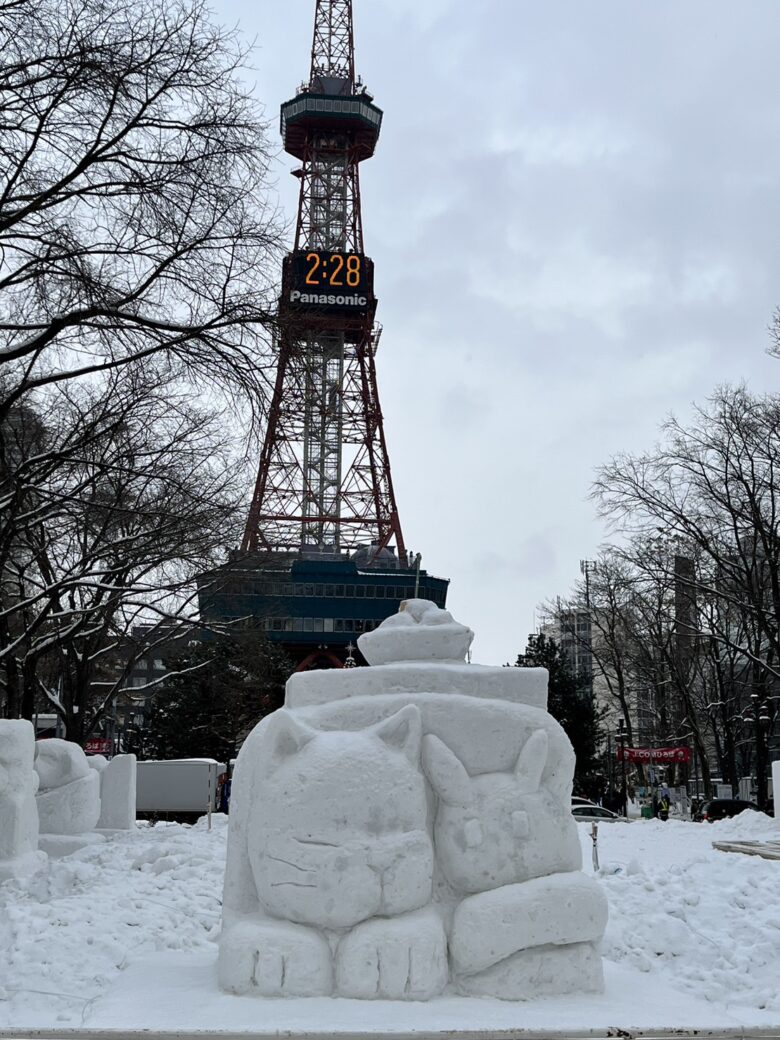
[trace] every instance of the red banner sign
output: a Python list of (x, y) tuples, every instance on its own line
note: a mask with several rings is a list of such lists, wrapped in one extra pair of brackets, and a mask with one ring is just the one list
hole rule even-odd
[(667, 763), (689, 763), (691, 759), (691, 752), (689, 747), (639, 748), (623, 747), (619, 745), (616, 750), (618, 760), (640, 763), (650, 763), (654, 762)]
[(102, 738), (91, 738), (86, 741), (84, 745), (84, 752), (88, 755), (93, 754), (112, 755), (114, 750), (114, 743), (112, 739)]

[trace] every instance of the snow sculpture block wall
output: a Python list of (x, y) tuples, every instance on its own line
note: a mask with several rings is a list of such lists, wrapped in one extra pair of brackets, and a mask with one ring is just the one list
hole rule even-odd
[(0, 720), (0, 880), (27, 875), (36, 871), (45, 859), (44, 855), (38, 853), (38, 818), (35, 795), (39, 781), (33, 767), (35, 742), (33, 724), (24, 720)]
[(104, 767), (98, 770), (100, 777), (100, 816), (98, 822), (98, 829), (132, 830), (135, 826), (136, 816), (136, 790), (137, 760), (134, 754), (115, 755)]
[(329, 995), (406, 1000), (431, 999), (449, 986), (461, 993), (519, 1000), (542, 995), (599, 990), (604, 985), (598, 945), (606, 925), (606, 902), (598, 883), (581, 873), (581, 850), (569, 803), (575, 756), (562, 729), (546, 711), (546, 674), (542, 670), (489, 668), (463, 663), (474, 634), (431, 603), (414, 599), (358, 644), (372, 668), (295, 674), (288, 683), (285, 708), (264, 719), (249, 735), (239, 755), (233, 781), (219, 961), (219, 984), (229, 992), (271, 997)]
[(78, 744), (56, 738), (36, 742), (35, 748), (35, 767), (40, 783), (37, 799), (41, 835), (80, 835), (94, 830), (100, 815), (100, 772), (90, 768), (87, 757)]

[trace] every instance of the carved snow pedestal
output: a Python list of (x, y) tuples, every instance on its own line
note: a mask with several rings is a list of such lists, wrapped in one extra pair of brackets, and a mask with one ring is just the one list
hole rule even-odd
[(219, 966), (219, 984), (229, 992), (271, 997), (320, 995), (426, 1001), (450, 986), (459, 993), (519, 1000), (551, 994), (600, 991), (604, 984), (598, 944), (607, 923), (606, 901), (597, 883), (580, 872), (582, 852), (569, 806), (575, 757), (564, 731), (546, 711), (547, 672), (540, 669), (489, 668), (463, 663), (474, 633), (425, 600), (413, 600), (358, 643), (371, 668), (295, 674), (287, 685), (286, 706), (258, 724), (242, 746), (233, 781)]
[(45, 856), (37, 851), (39, 832), (36, 799), (38, 779), (33, 767), (35, 742), (33, 725), (26, 720), (0, 720), (0, 881), (32, 874), (44, 864)]

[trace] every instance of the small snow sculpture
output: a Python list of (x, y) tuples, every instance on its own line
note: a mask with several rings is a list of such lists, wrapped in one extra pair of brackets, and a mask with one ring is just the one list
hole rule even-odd
[(37, 799), (41, 835), (80, 835), (95, 830), (100, 814), (100, 776), (98, 771), (91, 769), (84, 751), (75, 743), (56, 738), (38, 741), (35, 746), (35, 767), (40, 783)]
[(295, 674), (287, 684), (286, 707), (263, 720), (247, 738), (238, 758), (233, 781), (219, 961), (219, 983), (226, 991), (272, 997), (329, 995), (406, 1000), (431, 999), (450, 985), (458, 992), (516, 1000), (545, 995), (599, 990), (604, 985), (598, 945), (606, 925), (606, 902), (598, 884), (581, 873), (581, 851), (570, 802), (575, 756), (562, 729), (545, 710), (546, 673), (540, 670), (487, 668), (463, 662), (474, 634), (432, 603), (413, 599), (395, 616), (358, 641), (372, 668)]
[(25, 720), (0, 720), (0, 880), (24, 876), (35, 872), (46, 858), (38, 852), (38, 817), (35, 798), (38, 782), (37, 776), (33, 768), (35, 743), (33, 725)]
[(449, 612), (426, 600), (412, 599), (403, 602), (400, 611), (383, 622), (377, 629), (361, 636), (358, 642), (364, 657), (372, 665), (381, 665), (390, 662), (415, 661), (446, 661), (463, 663), (474, 637), (474, 633), (470, 629), (454, 620)]

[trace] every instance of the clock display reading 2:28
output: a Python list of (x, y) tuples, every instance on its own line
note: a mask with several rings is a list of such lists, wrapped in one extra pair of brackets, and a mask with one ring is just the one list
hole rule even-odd
[(358, 289), (361, 285), (363, 261), (363, 256), (359, 254), (329, 253), (311, 251), (307, 253), (305, 259), (307, 267), (304, 281), (307, 286), (319, 288), (325, 287)]

